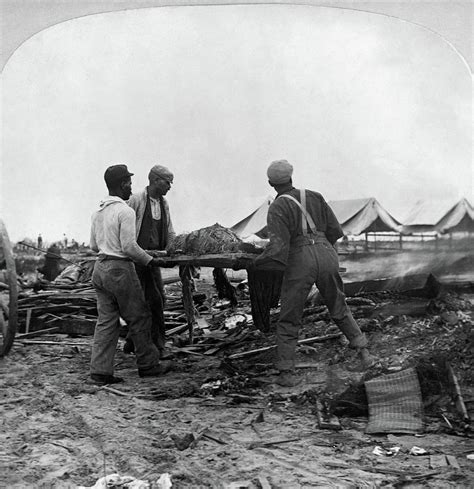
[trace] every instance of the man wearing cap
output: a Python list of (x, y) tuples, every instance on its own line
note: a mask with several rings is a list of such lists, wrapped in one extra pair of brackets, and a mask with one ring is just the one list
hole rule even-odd
[[(144, 190), (131, 196), (127, 203), (136, 213), (136, 234), (138, 246), (146, 250), (166, 250), (172, 241), (175, 235), (170, 215), (169, 206), (165, 196), (170, 189), (173, 182), (173, 173), (163, 165), (156, 165), (151, 168), (148, 176), (149, 184)], [(136, 270), (145, 295), (146, 300), (152, 312), (152, 340), (159, 350), (162, 359), (166, 356), (165, 347), (165, 324), (163, 310), (165, 299), (164, 289), (160, 269), (156, 267), (152, 268), (136, 264)], [(128, 336), (124, 348), (124, 352), (134, 352), (134, 347), (132, 337)]]
[(292, 180), (293, 166), (285, 160), (279, 160), (271, 163), (267, 171), (269, 184), (276, 189), (277, 196), (269, 208), (267, 218), (269, 243), (264, 252), (255, 259), (251, 265), (260, 270), (284, 270), (284, 275), (281, 293), (281, 309), (276, 331), (276, 341), (277, 345), (275, 366), (280, 372), (276, 382), (282, 385), (293, 385), (297, 382), (293, 375), (295, 364), (295, 353), (305, 301), (314, 282), (324, 298), (333, 320), (348, 339), (351, 347), (356, 349), (365, 369), (374, 362), (367, 349), (367, 340), (354, 319), (346, 303), (339, 268), (338, 257), (333, 245), (343, 234), (340, 224), (321, 194), (308, 190), (299, 190), (293, 187)]
[(145, 268), (162, 265), (162, 260), (151, 256), (138, 246), (135, 235), (135, 212), (125, 203), (131, 194), (131, 174), (125, 165), (114, 165), (106, 169), (104, 177), (109, 194), (100, 204), (100, 208), (92, 216), (90, 247), (99, 254), (94, 266), (92, 281), (97, 294), (98, 321), (95, 329), (91, 360), (91, 379), (98, 384), (111, 384), (124, 381), (119, 377), (114, 377), (114, 357), (120, 330), (119, 318), (122, 317), (127, 323), (135, 346), (136, 358), (139, 376), (144, 377), (160, 375), (169, 369), (171, 365), (166, 362), (161, 362), (158, 350), (151, 340), (151, 314), (139, 282), (134, 266), (134, 262)]

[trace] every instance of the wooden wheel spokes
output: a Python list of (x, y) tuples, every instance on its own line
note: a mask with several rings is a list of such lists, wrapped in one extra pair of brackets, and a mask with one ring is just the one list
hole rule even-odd
[(18, 298), (17, 277), (14, 257), (11, 244), (4, 223), (0, 219), (0, 261), (4, 263), (7, 273), (6, 272), (9, 297), (8, 306), (8, 318), (4, 311), (0, 311), (0, 357), (7, 355), (11, 348), (13, 343), (17, 328), (18, 306)]

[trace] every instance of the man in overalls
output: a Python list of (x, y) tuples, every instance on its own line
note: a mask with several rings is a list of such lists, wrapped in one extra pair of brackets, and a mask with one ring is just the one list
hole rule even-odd
[(368, 368), (374, 361), (367, 348), (368, 343), (346, 304), (342, 280), (339, 273), (339, 263), (337, 253), (333, 245), (343, 234), (340, 224), (321, 194), (308, 190), (300, 190), (293, 187), (292, 180), (293, 166), (285, 160), (279, 160), (271, 163), (267, 171), (269, 183), (277, 191), (277, 196), (268, 211), (267, 222), (269, 237), (269, 243), (264, 252), (255, 259), (253, 265), (256, 269), (285, 270), (281, 292), (281, 306), (279, 320), (276, 330), (276, 341), (277, 345), (275, 366), (280, 372), (276, 383), (289, 386), (295, 385), (296, 380), (293, 374), (295, 366), (295, 353), (305, 302), (312, 285), (316, 285), (325, 301), (332, 319), (347, 338), (351, 347), (357, 350), (363, 367)]

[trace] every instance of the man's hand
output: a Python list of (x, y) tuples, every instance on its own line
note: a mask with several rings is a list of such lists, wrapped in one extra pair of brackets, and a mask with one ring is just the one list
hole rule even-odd
[(232, 269), (236, 271), (243, 269), (251, 270), (251, 269), (255, 268), (255, 264), (254, 259), (248, 258), (237, 258), (232, 266)]
[(169, 253), (165, 250), (147, 250), (145, 251), (153, 257), (158, 257), (158, 258), (167, 256), (168, 254)]
[(149, 266), (155, 267), (172, 268), (176, 265), (171, 262), (167, 261), (162, 258), (151, 258), (153, 259), (149, 262)]

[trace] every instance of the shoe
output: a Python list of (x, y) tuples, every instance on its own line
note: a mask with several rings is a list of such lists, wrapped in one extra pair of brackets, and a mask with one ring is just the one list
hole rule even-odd
[(277, 377), (275, 381), (275, 383), (281, 386), (288, 387), (293, 387), (301, 383), (302, 379), (295, 376), (293, 372), (289, 371), (282, 371)]
[(135, 347), (133, 342), (131, 339), (127, 338), (125, 341), (123, 348), (123, 352), (126, 354), (130, 354), (135, 352)]
[(124, 379), (120, 377), (112, 376), (114, 375), (95, 374), (91, 374), (90, 377), (93, 382), (99, 385), (104, 385), (120, 383), (124, 382)]
[(169, 371), (173, 366), (173, 362), (169, 361), (161, 361), (160, 364), (150, 368), (146, 369), (140, 369), (139, 368), (138, 373), (140, 377), (148, 377), (159, 376)]

